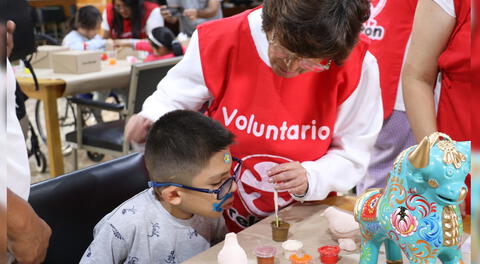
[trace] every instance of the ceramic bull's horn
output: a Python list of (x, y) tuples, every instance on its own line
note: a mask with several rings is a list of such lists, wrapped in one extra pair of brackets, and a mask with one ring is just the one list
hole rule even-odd
[(425, 168), (428, 164), (429, 163), (430, 147), (430, 143), (428, 139), (428, 137), (425, 137), (411, 153), (409, 154), (408, 159), (411, 164), (417, 169)]

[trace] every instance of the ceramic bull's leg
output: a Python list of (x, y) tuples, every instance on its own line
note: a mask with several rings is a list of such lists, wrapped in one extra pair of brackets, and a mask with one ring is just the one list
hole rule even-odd
[(403, 263), (401, 250), (400, 247), (395, 244), (392, 240), (388, 239), (386, 240), (385, 241), (385, 246), (387, 262), (389, 264), (398, 264)]
[(378, 260), (379, 249), (381, 244), (382, 243), (372, 239), (373, 240), (368, 240), (362, 239), (361, 252), (360, 264), (376, 264)]
[(461, 251), (453, 248), (450, 248), (446, 249), (438, 256), (442, 263), (445, 264), (463, 264), (462, 256), (461, 255)]

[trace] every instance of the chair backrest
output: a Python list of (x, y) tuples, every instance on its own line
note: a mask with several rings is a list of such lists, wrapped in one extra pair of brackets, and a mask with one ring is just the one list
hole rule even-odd
[(93, 228), (100, 219), (119, 205), (147, 187), (147, 174), (143, 159), (143, 155), (135, 153), (123, 157), (32, 185), (29, 200), (33, 208), (40, 217), (49, 224), (52, 229), (52, 233), (45, 263), (78, 263), (87, 248), (93, 239)]
[(168, 59), (136, 64), (132, 65), (128, 101), (127, 108), (128, 116), (132, 114), (140, 112), (145, 99), (155, 91), (159, 82), (167, 75), (168, 71), (180, 61), (183, 57), (181, 56)]

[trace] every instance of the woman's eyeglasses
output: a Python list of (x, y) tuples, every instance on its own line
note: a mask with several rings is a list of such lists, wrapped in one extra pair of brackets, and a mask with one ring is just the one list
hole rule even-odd
[(234, 171), (232, 177), (228, 178), (225, 182), (221, 184), (219, 188), (215, 190), (206, 189), (187, 186), (181, 184), (166, 182), (165, 183), (159, 182), (149, 181), (148, 184), (149, 187), (160, 187), (173, 186), (191, 190), (206, 193), (212, 193), (216, 194), (218, 200), (222, 200), (226, 195), (230, 193), (233, 181), (237, 181), (239, 174), (241, 170), (242, 161), (238, 158), (232, 157), (232, 158), (235, 163)]
[(122, 10), (129, 11), (131, 10), (131, 8), (123, 4), (116, 4), (115, 3), (114, 8), (117, 12), (121, 12)]
[(275, 39), (275, 31), (272, 31), (272, 37), (267, 41), (270, 45), (272, 54), (277, 57), (283, 59), (285, 64), (289, 67), (292, 61), (298, 61), (301, 68), (302, 68), (308, 71), (317, 72), (321, 72), (329, 70), (332, 61), (330, 60), (310, 58), (303, 58), (296, 55), (280, 45)]

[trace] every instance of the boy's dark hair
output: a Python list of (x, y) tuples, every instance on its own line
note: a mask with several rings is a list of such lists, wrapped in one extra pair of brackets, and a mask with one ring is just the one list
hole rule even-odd
[(152, 125), (147, 137), (145, 149), (145, 163), (151, 179), (158, 182), (171, 182), (188, 185), (192, 180), (203, 168), (207, 166), (210, 159), (214, 154), (226, 148), (233, 143), (234, 135), (225, 128), (218, 122), (198, 112), (186, 110), (175, 110), (164, 115)]
[(78, 30), (76, 29), (83, 28), (89, 30), (96, 29), (98, 23), (102, 21), (102, 17), (99, 11), (96, 7), (91, 5), (87, 5), (80, 8), (75, 15), (75, 19), (73, 27), (73, 29)]
[[(115, 1), (119, 1), (123, 2), (126, 6), (130, 8), (131, 12), (130, 18), (131, 24), (131, 28), (132, 38), (136, 38), (139, 39), (141, 34), (142, 26), (142, 20), (144, 13), (144, 0), (113, 0), (113, 4), (115, 4)], [(123, 30), (123, 22), (124, 18), (119, 14), (115, 8), (113, 8), (114, 15), (113, 24), (113, 28), (119, 38)]]
[(337, 65), (341, 65), (343, 61), (347, 58), (357, 41), (364, 22), (367, 21), (370, 15), (370, 2), (367, 0), (264, 0), (262, 15), (263, 23), (263, 28), (265, 32), (270, 32), (274, 30), (276, 38), (282, 46), (300, 56), (308, 58), (317, 58), (332, 59)]
[[(157, 27), (152, 30), (152, 37), (158, 42), (159, 42), (165, 47), (172, 52), (175, 56), (179, 56), (183, 55), (183, 49), (180, 43), (176, 39), (174, 34), (169, 28), (165, 27)], [(153, 48), (158, 49), (158, 45), (156, 44), (151, 40), (150, 39), (150, 44), (151, 44)]]

